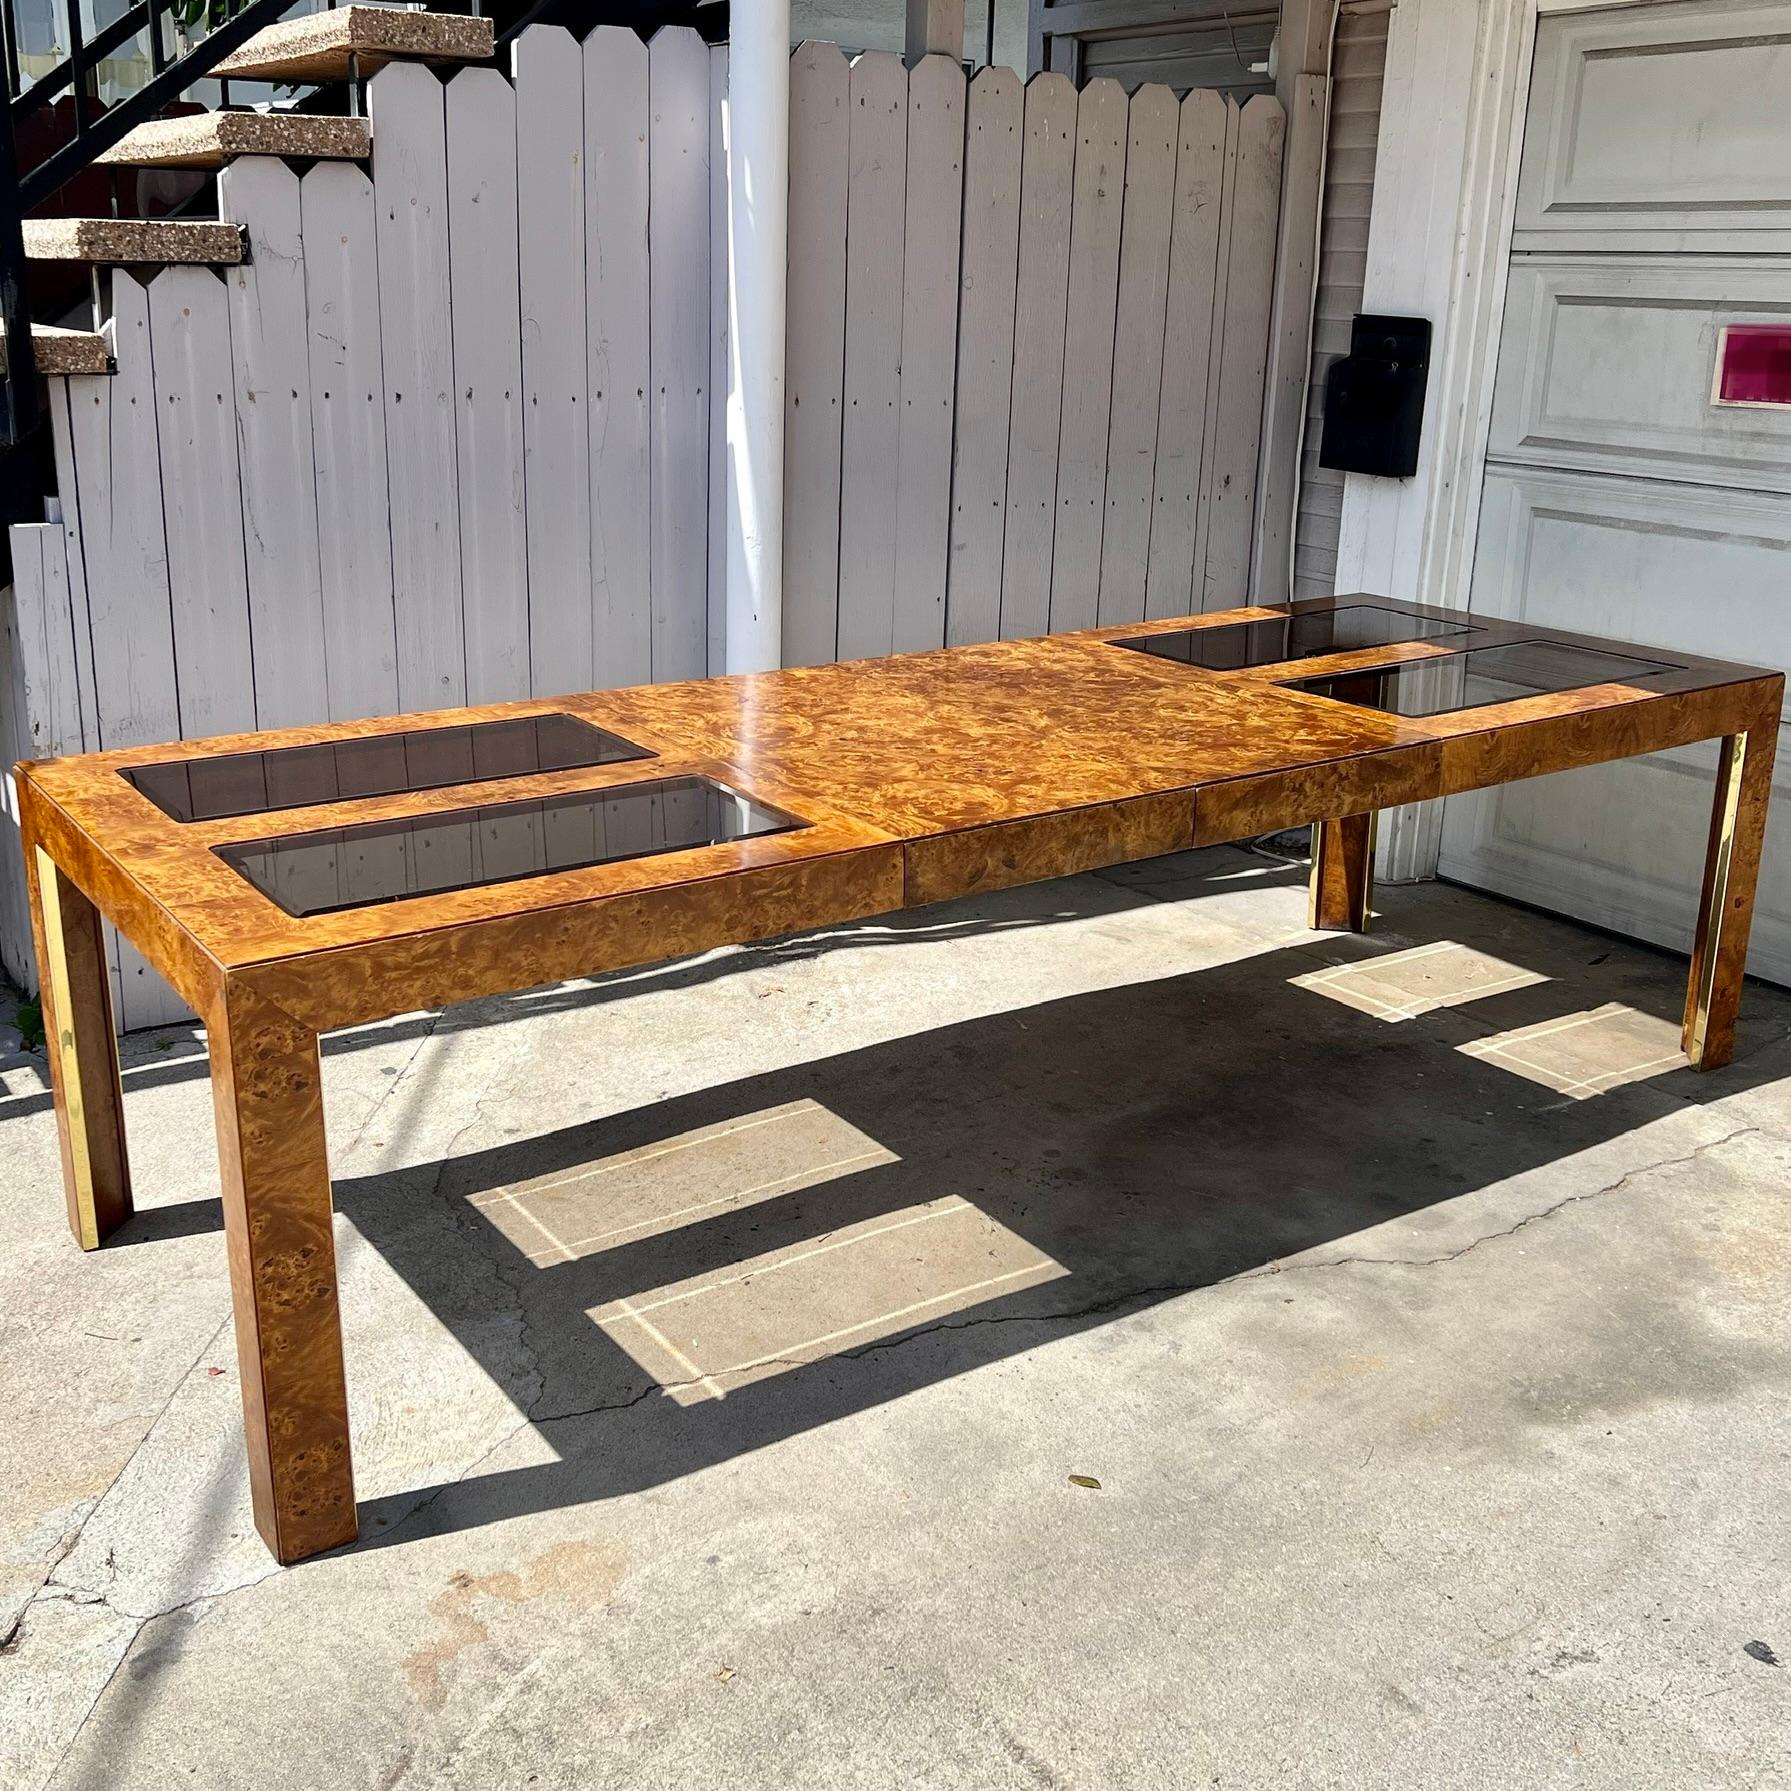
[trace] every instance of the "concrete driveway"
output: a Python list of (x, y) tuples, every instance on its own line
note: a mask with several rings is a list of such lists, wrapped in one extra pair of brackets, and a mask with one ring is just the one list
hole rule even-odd
[(1308, 935), (1301, 869), (1230, 848), (368, 1029), (325, 1048), (363, 1542), (293, 1570), (276, 1570), (250, 1526), (202, 1040), (189, 1028), (129, 1040), (125, 1081), (141, 1213), (110, 1247), (84, 1259), (66, 1235), (41, 1057), (4, 1058), (0, 1148), (0, 1784), (9, 1787), (1091, 1787), (1784, 1787), (1791, 1763), (1791, 996), (1750, 986), (1737, 1064), (1699, 1079), (1676, 1056), (1682, 962), (1443, 886), (1388, 890), (1368, 939)]

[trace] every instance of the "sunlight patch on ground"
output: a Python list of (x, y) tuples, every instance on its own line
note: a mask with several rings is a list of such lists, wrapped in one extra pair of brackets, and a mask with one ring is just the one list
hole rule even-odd
[(581, 1165), (566, 1173), (483, 1193), (471, 1202), (535, 1265), (545, 1267), (659, 1235), (868, 1168), (899, 1162), (898, 1156), (813, 1100), (799, 1100)]
[[(949, 1193), (782, 1245), (684, 1280), (639, 1289), (589, 1310), (593, 1321), (681, 1403), (720, 1398), (734, 1389), (1068, 1273), (1057, 1262), (956, 1194)], [(482, 1193), (472, 1203), (535, 1266), (545, 1271), (738, 1213), (785, 1196), (901, 1162), (898, 1155), (814, 1100), (800, 1100), (695, 1130), (547, 1177)]]
[(1686, 1067), (1677, 1022), (1644, 1013), (1620, 1003), (1609, 1003), (1597, 1008), (1462, 1044), (1457, 1050), (1578, 1100), (1593, 1098), (1619, 1087)]
[(717, 1398), (760, 1379), (858, 1347), (1068, 1273), (1053, 1259), (958, 1196), (946, 1196), (745, 1261), (721, 1272), (612, 1302), (591, 1314), (610, 1337), (655, 1376), (681, 1404)]
[(1455, 941), (1440, 942), (1307, 973), (1290, 979), (1293, 986), (1323, 995), (1359, 1012), (1393, 1023), (1548, 981), (1548, 976)]

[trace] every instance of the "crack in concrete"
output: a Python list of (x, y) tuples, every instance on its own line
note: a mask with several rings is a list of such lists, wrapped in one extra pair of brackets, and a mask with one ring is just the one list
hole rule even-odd
[[(1460, 1248), (1427, 1258), (1350, 1256), (1269, 1266), (1212, 1282), (1203, 1280), (1162, 1283), (1131, 1289), (1067, 1310), (944, 1319), (821, 1360), (857, 1362), (944, 1333), (1018, 1324), (1049, 1326), (1069, 1324), (1216, 1286), (1235, 1285), (1295, 1272), (1360, 1267), (1430, 1268), (1455, 1264), (1484, 1245), (1506, 1240), (1572, 1207), (1619, 1194), (1640, 1178), (1681, 1167), (1762, 1130), (1749, 1124), (1679, 1155), (1640, 1165), (1601, 1187), (1568, 1196), (1501, 1229), (1475, 1237)], [(123, 1610), (102, 1592), (53, 1579), (55, 1568), (73, 1549), (85, 1527), (142, 1446), (141, 1440), (109, 1487), (73, 1531), (0, 1647), (16, 1645), (15, 1639), (33, 1607), (48, 1598), (96, 1603), (136, 1625), (116, 1664), (71, 1735), (44, 1785), (52, 1785), (147, 1627), (192, 1608), (218, 1603), (281, 1573), (281, 1568), (219, 1592), (202, 1594), (146, 1615)], [(464, 1484), (523, 1431), (628, 1411), (656, 1395), (667, 1396), (701, 1385), (706, 1376), (683, 1381), (650, 1383), (627, 1397), (565, 1412), (543, 1414), (538, 1411), (544, 1390), (526, 1405), (521, 1419), (455, 1477), (434, 1490), (384, 1532), (387, 1537), (416, 1520), (453, 1489)], [(523, 1348), (545, 1389), (538, 1355), (530, 1338), (522, 1292), (493, 1262), (493, 1271), (516, 1299)], [(481, 1123), (488, 1092), (475, 1103), (474, 1115), (456, 1134), (438, 1162), (435, 1190), (438, 1194), (459, 1140)], [(223, 1329), (221, 1324), (145, 1430), (146, 1439)], [(767, 1357), (742, 1365), (741, 1371), (814, 1366), (806, 1359)], [(459, 1206), (454, 1215), (457, 1228), (470, 1224)]]
[(345, 1163), (358, 1147), (373, 1123), (411, 1073), (423, 1051), (433, 1038), (444, 1017), (446, 1010), (436, 1010), (429, 1017), (410, 1054), (377, 1099), (372, 1103), (360, 1125), (344, 1146), (341, 1155)]
[[(486, 1262), (496, 1283), (508, 1294), (515, 1311), (518, 1347), (533, 1375), (533, 1390), (521, 1404), (526, 1415), (543, 1396), (546, 1382), (525, 1296), (525, 1272), (520, 1266), (512, 1273), (506, 1273), (505, 1257), (490, 1255), (488, 1229), (477, 1228), (473, 1213), (464, 1197), (449, 1200), (450, 1218), (457, 1231), (470, 1242), (477, 1257)], [(501, 1087), (489, 1087), (475, 1099), (471, 1118), (452, 1135), (449, 1145), (438, 1160), (430, 1198), (440, 1202), (449, 1167), (457, 1157), (461, 1141), (485, 1122), (485, 1104), (508, 1090)]]
[(98, 1692), (74, 1728), (51, 1768), (42, 1781), (42, 1791), (50, 1791), (99, 1708), (106, 1695), (122, 1670), (146, 1624), (139, 1623), (128, 1639)]
[(78, 1545), (86, 1529), (120, 1483), (182, 1390), (214, 1347), (230, 1319), (227, 1315), (207, 1338), (203, 1346), (150, 1418), (142, 1433), (102, 1492), (96, 1496), (71, 1530), (60, 1541), (53, 1559), (48, 1563), (38, 1587), (25, 1602), (5, 1636), (0, 1638), (0, 1654), (15, 1648), (23, 1628), (34, 1607), (49, 1599), (101, 1604), (119, 1616), (141, 1622), (147, 1620), (110, 1604), (106, 1592), (55, 1577), (58, 1569)]
[(35, 1604), (43, 1598), (53, 1581), (56, 1570), (77, 1544), (84, 1528), (106, 1494), (102, 1493), (92, 1501), (88, 1508), (76, 1521), (72, 1528), (59, 1537), (56, 1548), (37, 1585), (25, 1598), (11, 1624), (0, 1638), (0, 1657), (13, 1652), (17, 1646), (26, 1620)]
[(1636, 1178), (1684, 1166), (1743, 1137), (1757, 1133), (1761, 1128), (1748, 1124), (1677, 1157), (1659, 1160), (1627, 1171), (1615, 1181), (1587, 1192), (1569, 1195), (1547, 1207), (1527, 1215), (1509, 1227), (1479, 1236), (1457, 1250), (1424, 1258), (1349, 1256), (1310, 1262), (1274, 1263), (1229, 1279), (1236, 1281), (1249, 1281), (1298, 1272), (1358, 1266), (1396, 1266), (1422, 1268), (1441, 1266), (1458, 1261), (1484, 1245), (1506, 1239), (1575, 1205), (1621, 1192)]
[[(767, 1357), (740, 1366), (739, 1370), (812, 1367), (819, 1361), (861, 1361), (881, 1353), (901, 1349), (938, 1334), (1009, 1325), (1065, 1325), (1215, 1287), (1236, 1285), (1294, 1272), (1356, 1267), (1437, 1267), (1457, 1262), (1483, 1245), (1507, 1239), (1573, 1206), (1620, 1193), (1638, 1178), (1679, 1167), (1761, 1129), (1753, 1125), (1741, 1127), (1681, 1155), (1638, 1166), (1602, 1187), (1566, 1197), (1504, 1228), (1478, 1236), (1457, 1250), (1426, 1258), (1348, 1256), (1321, 1261), (1271, 1265), (1220, 1279), (1168, 1282), (1129, 1289), (1071, 1309), (941, 1320), (817, 1360)], [(441, 1484), (382, 1533), (389, 1537), (424, 1513), (445, 1495), (477, 1475), (480, 1469), (524, 1431), (629, 1411), (656, 1395), (670, 1395), (703, 1385), (704, 1375), (680, 1381), (652, 1382), (629, 1396), (563, 1412), (539, 1413), (539, 1397), (526, 1408), (521, 1419), (451, 1481)]]

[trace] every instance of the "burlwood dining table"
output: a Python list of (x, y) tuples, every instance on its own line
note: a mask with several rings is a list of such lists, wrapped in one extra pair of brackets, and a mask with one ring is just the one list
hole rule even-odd
[(1311, 924), (1358, 930), (1368, 921), (1374, 813), (1384, 808), (1715, 738), (1722, 742), (1682, 1032), (1690, 1064), (1708, 1070), (1730, 1059), (1784, 686), (1782, 674), (1372, 597), (1344, 597), (900, 656), (105, 752), (20, 766), (18, 788), (70, 1224), (82, 1248), (97, 1248), (133, 1211), (103, 917), (194, 1007), (207, 1028), (254, 1516), (269, 1549), (286, 1564), (351, 1541), (357, 1526), (318, 1047), (320, 1033), (405, 1013), (1312, 823)]

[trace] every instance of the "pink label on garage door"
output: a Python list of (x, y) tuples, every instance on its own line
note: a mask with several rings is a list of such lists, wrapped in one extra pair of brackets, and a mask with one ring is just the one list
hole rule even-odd
[(1715, 403), (1723, 404), (1791, 406), (1791, 326), (1761, 325), (1725, 325), (1719, 338)]

